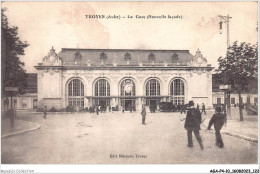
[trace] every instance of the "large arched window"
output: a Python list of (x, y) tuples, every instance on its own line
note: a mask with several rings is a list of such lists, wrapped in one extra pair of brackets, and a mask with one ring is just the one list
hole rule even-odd
[(94, 90), (95, 96), (99, 96), (99, 97), (95, 99), (95, 105), (100, 106), (102, 110), (106, 110), (106, 107), (109, 106), (110, 106), (110, 98), (105, 97), (108, 96), (110, 96), (110, 86), (109, 82), (105, 79), (101, 79), (97, 81), (96, 80), (95, 87), (95, 92)]
[(133, 80), (129, 79), (125, 79), (121, 84), (121, 90), (120, 92), (121, 96), (135, 96), (135, 82), (134, 84)]
[(121, 105), (126, 111), (130, 110), (128, 111), (136, 110), (136, 98), (132, 97), (136, 95), (135, 83), (134, 82), (132, 79), (125, 79), (125, 81), (124, 79), (120, 85), (120, 95), (122, 96), (121, 101)]
[(71, 80), (68, 85), (68, 97), (69, 105), (76, 107), (84, 107), (84, 86), (82, 82), (78, 79), (73, 79), (75, 80)]
[(146, 84), (146, 96), (150, 96), (146, 98), (146, 105), (149, 106), (157, 106), (159, 104), (160, 100), (161, 99), (157, 97), (160, 95), (160, 85), (159, 81), (155, 79), (153, 79), (149, 80)]
[(159, 81), (155, 79), (153, 79), (149, 80), (146, 84), (146, 96), (153, 96), (160, 95), (160, 85)]
[(173, 97), (173, 102), (172, 100), (173, 104), (179, 105), (177, 104), (184, 104), (185, 100), (185, 89), (184, 82), (180, 79), (176, 79), (172, 81), (170, 85), (170, 95), (174, 96)]
[(104, 79), (102, 79), (98, 80), (95, 84), (95, 96), (110, 96), (110, 85), (108, 81)]

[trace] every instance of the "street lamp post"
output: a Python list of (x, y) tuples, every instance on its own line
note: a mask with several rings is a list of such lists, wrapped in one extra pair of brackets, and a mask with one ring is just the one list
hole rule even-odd
[(229, 27), (229, 21), (232, 17), (229, 16), (229, 14), (226, 16), (224, 16), (218, 15), (219, 19), (220, 17), (219, 27), (219, 31), (221, 35), (223, 31), (222, 24), (225, 23), (227, 24), (227, 48), (228, 48), (230, 44), (230, 40)]
[[(223, 24), (224, 22), (227, 26), (226, 25), (227, 31), (227, 48), (226, 55), (228, 59), (228, 49), (230, 45), (230, 41), (229, 26), (229, 22), (232, 17), (229, 16), (229, 14), (226, 16), (218, 15), (219, 19), (220, 17), (219, 27), (219, 31), (221, 35), (223, 31)], [(232, 89), (230, 89), (226, 91), (225, 94), (225, 98), (226, 104), (225, 102), (227, 109), (227, 115), (231, 117), (230, 99), (230, 90)]]

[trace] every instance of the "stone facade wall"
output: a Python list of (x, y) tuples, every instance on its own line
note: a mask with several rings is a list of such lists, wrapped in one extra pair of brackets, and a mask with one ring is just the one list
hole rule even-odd
[[(41, 107), (47, 106), (49, 108), (54, 107), (58, 109), (63, 108), (69, 105), (68, 88), (69, 82), (74, 79), (78, 79), (84, 84), (84, 107), (88, 107), (94, 105), (92, 97), (95, 96), (94, 85), (100, 79), (106, 79), (110, 85), (110, 107), (121, 106), (120, 91), (120, 85), (124, 79), (131, 79), (135, 83), (136, 97), (135, 101), (137, 110), (140, 110), (142, 105), (146, 102), (145, 98), (146, 94), (146, 83), (151, 79), (156, 79), (160, 85), (160, 96), (155, 97), (161, 97), (160, 101), (171, 101), (174, 96), (170, 96), (170, 84), (175, 79), (181, 79), (184, 84), (184, 103), (188, 103), (189, 100), (193, 100), (197, 104), (202, 105), (203, 102), (207, 108), (212, 107), (212, 67), (206, 63), (207, 61), (198, 49), (195, 56), (193, 56), (187, 51), (179, 51), (180, 57), (176, 59), (177, 63), (175, 64), (168, 64), (165, 60), (171, 57), (172, 51), (160, 51), (155, 54), (159, 57), (167, 53), (169, 57), (164, 57), (164, 63), (160, 62), (148, 62), (145, 65), (141, 60), (145, 60), (143, 56), (137, 64), (128, 60), (122, 64), (118, 65), (115, 59), (113, 65), (102, 61), (101, 64), (92, 64), (89, 62), (86, 64), (78, 64), (78, 58), (81, 54), (79, 50), (69, 49), (60, 52), (61, 58), (56, 54), (54, 48), (52, 48), (47, 56), (44, 57), (42, 62), (36, 67), (38, 74), (38, 106)], [(110, 50), (114, 58), (118, 58), (122, 62), (121, 58), (118, 56), (126, 52), (123, 50)], [(145, 52), (151, 52), (147, 50), (133, 50), (134, 58), (135, 59), (141, 56)], [(91, 53), (92, 56), (98, 56), (101, 52), (95, 50), (95, 55), (92, 55), (92, 50), (82, 50), (83, 57)], [(74, 101), (80, 101), (76, 97)], [(156, 103), (158, 106), (158, 100), (154, 100)], [(177, 61), (182, 61), (182, 64), (181, 64)], [(68, 62), (69, 59), (73, 62)]]
[[(65, 108), (68, 104), (68, 85), (69, 81), (74, 79), (78, 79), (82, 81), (84, 85), (84, 96), (94, 96), (94, 85), (97, 80), (102, 79), (106, 79), (110, 84), (110, 96), (120, 96), (120, 86), (121, 82), (125, 79), (131, 79), (134, 81), (136, 89), (136, 96), (146, 96), (145, 85), (149, 79), (157, 79), (160, 83), (160, 95), (165, 96), (170, 95), (170, 83), (175, 79), (180, 79), (184, 82), (185, 90), (185, 104), (190, 100), (192, 100), (200, 105), (203, 103), (209, 108), (212, 104), (211, 72), (202, 71), (200, 72), (194, 72), (183, 70), (179, 71), (175, 70), (170, 71), (156, 70), (94, 70), (68, 70), (64, 71), (60, 70), (52, 70), (48, 71), (40, 70), (38, 72), (39, 81), (38, 79), (38, 93), (39, 105), (45, 105), (49, 108), (52, 107), (61, 108)], [(92, 105), (92, 100), (85, 98), (84, 103), (85, 107), (88, 107)], [(111, 106), (119, 105), (119, 99), (111, 99)], [(143, 103), (139, 97), (136, 102), (138, 111)]]

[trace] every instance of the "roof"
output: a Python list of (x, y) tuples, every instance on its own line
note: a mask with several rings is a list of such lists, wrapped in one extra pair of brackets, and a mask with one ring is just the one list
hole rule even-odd
[[(130, 64), (134, 62), (137, 63), (139, 62), (146, 63), (152, 62), (157, 63), (161, 63), (165, 62), (170, 63), (186, 63), (192, 60), (195, 57), (191, 54), (190, 54), (189, 50), (158, 50), (124, 49), (82, 49), (66, 48), (62, 48), (62, 50), (58, 55), (59, 57), (63, 59), (64, 64), (68, 64), (71, 62), (75, 62), (75, 58), (81, 61), (86, 63), (89, 62), (93, 65), (98, 65), (102, 62), (105, 64), (112, 64), (116, 61), (118, 65), (123, 64), (129, 60)], [(132, 59), (125, 59), (126, 52), (130, 54), (131, 58)], [(101, 58), (103, 55), (103, 59)], [(150, 56), (153, 55), (155, 56)]]

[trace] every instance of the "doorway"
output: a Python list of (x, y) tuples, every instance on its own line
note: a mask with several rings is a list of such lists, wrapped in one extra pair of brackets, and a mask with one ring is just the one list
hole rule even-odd
[(110, 105), (110, 99), (96, 99), (95, 101), (95, 105), (98, 106), (102, 107), (101, 108), (101, 111), (106, 111), (108, 105), (109, 107)]
[(130, 111), (132, 106), (132, 100), (125, 100), (125, 109), (126, 111)]
[(125, 111), (132, 111), (130, 110), (135, 111), (136, 110), (135, 105), (135, 100), (131, 99), (124, 99), (126, 100), (121, 100), (122, 104), (123, 107), (124, 105)]
[(37, 99), (33, 99), (33, 109), (36, 109), (37, 107)]

